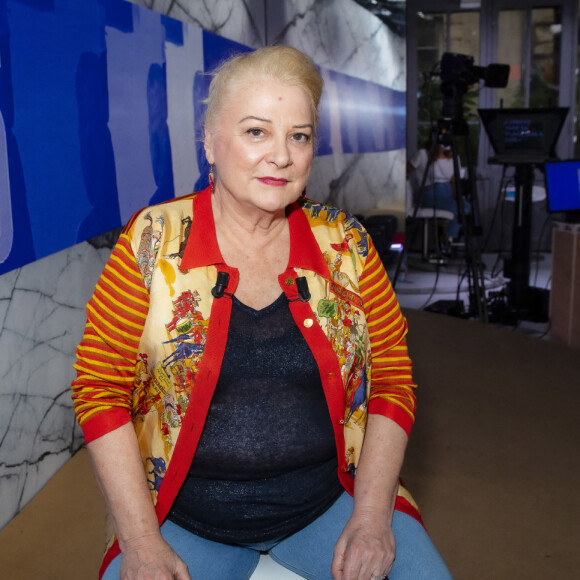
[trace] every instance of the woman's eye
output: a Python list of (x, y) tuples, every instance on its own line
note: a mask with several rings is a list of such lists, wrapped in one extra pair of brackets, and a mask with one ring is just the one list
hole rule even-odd
[(260, 129), (256, 128), (252, 128), (248, 130), (247, 133), (254, 137), (258, 137), (262, 135), (263, 133), (264, 132)]
[(305, 133), (298, 133), (293, 135), (293, 138), (295, 141), (307, 143), (310, 141), (310, 135)]

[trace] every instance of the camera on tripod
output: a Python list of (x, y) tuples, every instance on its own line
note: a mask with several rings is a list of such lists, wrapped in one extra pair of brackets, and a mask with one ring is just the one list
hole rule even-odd
[(499, 64), (495, 63), (484, 67), (474, 65), (474, 57), (465, 55), (447, 52), (443, 54), (441, 61), (441, 70), (440, 75), (443, 83), (467, 87), (469, 85), (482, 80), (484, 81), (484, 86), (492, 88), (502, 88), (506, 86), (509, 78), (510, 66), (505, 64)]
[[(476, 316), (483, 322), (488, 322), (482, 259), (479, 239), (483, 231), (480, 220), (474, 167), (469, 140), (469, 127), (463, 116), (463, 98), (470, 85), (482, 80), (485, 87), (500, 88), (507, 86), (511, 66), (504, 64), (491, 64), (486, 67), (476, 66), (473, 57), (455, 53), (445, 52), (436, 71), (429, 76), (441, 76), (440, 91), (443, 98), (441, 116), (432, 126), (427, 163), (424, 169), (415, 207), (414, 218), (423, 203), (425, 191), (429, 193), (428, 207), (432, 207), (435, 217), (437, 209), (449, 210), (453, 218), (446, 227), (459, 233), (459, 222), (465, 242), (465, 276), (468, 284), (469, 306), (467, 316)], [(452, 179), (445, 182), (436, 183), (433, 177), (427, 191), (428, 176), (434, 164), (442, 161), (439, 146), (452, 155)], [(439, 265), (447, 263), (441, 254), (440, 243), (435, 239), (435, 255), (429, 262)], [(463, 170), (459, 160), (458, 148), (463, 148), (463, 156), (467, 179), (464, 187), (462, 174)], [(444, 232), (444, 237), (448, 240), (456, 234)], [(458, 142), (457, 137), (463, 137)]]
[(442, 55), (439, 74), (441, 78), (440, 90), (443, 97), (443, 103), (441, 115), (444, 119), (462, 119), (462, 98), (470, 85), (483, 80), (485, 87), (494, 88), (503, 88), (507, 86), (510, 70), (510, 65), (494, 63), (485, 67), (475, 66), (473, 56), (447, 52)]

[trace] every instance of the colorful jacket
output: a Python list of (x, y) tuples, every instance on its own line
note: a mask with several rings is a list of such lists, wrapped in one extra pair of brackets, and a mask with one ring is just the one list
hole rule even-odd
[[(164, 521), (191, 464), (218, 378), (226, 343), (232, 300), (238, 280), (238, 271), (224, 263), (217, 242), (210, 194), (210, 189), (151, 207), (137, 213), (125, 227), (88, 304), (86, 332), (77, 350), (77, 377), (72, 385), (75, 410), (87, 443), (131, 421), (135, 427), (149, 487), (160, 523)], [(288, 268), (279, 277), (280, 288), (288, 297), (291, 313), (316, 358), (334, 430), (342, 486), (352, 494), (368, 413), (379, 413), (394, 420), (408, 433), (414, 420), (415, 396), (405, 338), (407, 327), (380, 259), (369, 237), (358, 221), (341, 210), (304, 199), (288, 207), (291, 246)], [(401, 485), (395, 507), (419, 518), (414, 502)], [(220, 271), (230, 275), (222, 297), (211, 295)], [(102, 571), (119, 551), (118, 542), (111, 536)], [(298, 292), (296, 278), (305, 278), (310, 296)]]

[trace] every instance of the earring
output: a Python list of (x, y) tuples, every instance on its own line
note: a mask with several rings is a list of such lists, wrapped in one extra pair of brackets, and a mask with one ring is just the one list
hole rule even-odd
[(209, 183), (211, 191), (213, 194), (215, 187), (215, 165), (211, 163), (210, 167), (209, 176)]

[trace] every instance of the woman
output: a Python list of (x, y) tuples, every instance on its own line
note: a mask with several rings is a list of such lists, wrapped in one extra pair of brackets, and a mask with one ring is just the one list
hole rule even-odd
[[(456, 192), (453, 156), (451, 146), (439, 143), (436, 150), (435, 157), (425, 178), (424, 188), (421, 201), (421, 206), (427, 208), (435, 208), (450, 211), (455, 216), (446, 223), (445, 231), (441, 237), (441, 241), (443, 248), (458, 238), (460, 230), (459, 213)], [(430, 138), (424, 148), (418, 150), (411, 160), (407, 161), (407, 178), (415, 171), (420, 184), (428, 165), (429, 153), (433, 144)], [(471, 206), (467, 200), (463, 200), (465, 214), (470, 214)], [(462, 171), (460, 163), (458, 170)]]
[(205, 152), (212, 169), (211, 186), (205, 191), (139, 211), (125, 229), (87, 307), (87, 328), (79, 349), (73, 396), (114, 529), (101, 571), (105, 579), (249, 579), (262, 550), (306, 578), (343, 580), (393, 578), (449, 578), (447, 571), (419, 522), (412, 500), (397, 482), (415, 406), (411, 369), (405, 342), (406, 324), (371, 241), (356, 221), (343, 212), (301, 198), (311, 169), (322, 80), (310, 59), (290, 47), (269, 47), (231, 60), (220, 69), (211, 84), (206, 117)]

